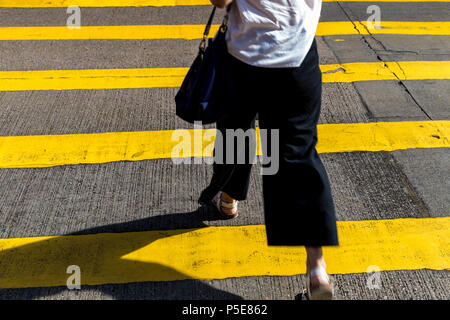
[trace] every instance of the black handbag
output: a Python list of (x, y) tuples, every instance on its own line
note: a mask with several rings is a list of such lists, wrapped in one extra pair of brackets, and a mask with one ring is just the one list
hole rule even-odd
[(180, 88), (175, 97), (177, 116), (186, 121), (192, 123), (200, 121), (204, 124), (216, 122), (230, 114), (233, 104), (231, 84), (227, 66), (228, 59), (228, 55), (225, 37), (227, 26), (228, 12), (231, 6), (228, 6), (226, 15), (214, 39), (207, 39), (216, 8), (214, 7), (207, 23), (202, 40), (199, 47), (199, 52), (182, 83)]

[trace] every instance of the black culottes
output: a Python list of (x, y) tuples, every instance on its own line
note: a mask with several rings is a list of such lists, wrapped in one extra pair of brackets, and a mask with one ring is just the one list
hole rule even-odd
[[(217, 128), (222, 134), (223, 140), (220, 147), (226, 145), (226, 129), (239, 129), (246, 130), (254, 128), (256, 115), (258, 113), (259, 128), (267, 130), (267, 143), (263, 142), (263, 150), (273, 151), (271, 136), (276, 129), (278, 133), (278, 170), (273, 174), (263, 174), (263, 185), (264, 213), (268, 245), (297, 246), (327, 246), (338, 245), (338, 239), (334, 206), (328, 176), (316, 150), (317, 138), (317, 125), (320, 113), (322, 88), (322, 75), (320, 69), (316, 42), (315, 39), (301, 66), (294, 68), (266, 68), (251, 66), (229, 55), (233, 91), (237, 101), (232, 115), (217, 123)], [(218, 163), (213, 163), (213, 174), (210, 184), (201, 194), (199, 203), (208, 203), (218, 191), (224, 191), (236, 200), (245, 200), (248, 192), (254, 149), (248, 150), (254, 136), (247, 139), (242, 149), (242, 144), (236, 143), (234, 163)], [(250, 157), (246, 163), (236, 163), (239, 152), (244, 152)], [(226, 147), (220, 154), (224, 162), (226, 157)], [(219, 148), (217, 138), (215, 148)], [(274, 161), (273, 154), (268, 156)], [(262, 166), (268, 167), (274, 163)]]

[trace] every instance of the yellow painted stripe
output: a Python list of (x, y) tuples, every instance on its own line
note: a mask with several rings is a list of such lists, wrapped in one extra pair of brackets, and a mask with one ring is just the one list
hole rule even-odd
[[(121, 26), (83, 26), (78, 29), (70, 29), (64, 26), (0, 27), (0, 40), (65, 40), (114, 39), (186, 39), (190, 40), (203, 38), (204, 25), (123, 25)], [(366, 22), (360, 22), (356, 21), (355, 25), (349, 21), (342, 21), (340, 22), (320, 22), (316, 34), (317, 36), (336, 35), (346, 35), (369, 34), (369, 30), (371, 34), (428, 35), (450, 35), (450, 22), (446, 21), (440, 22), (432, 22), (382, 21), (379, 28), (368, 28)], [(214, 36), (218, 29), (219, 25), (213, 25), (210, 33), (210, 37)]]
[[(97, 234), (93, 235), (0, 239), (0, 288), (10, 288), (60, 286), (66, 285), (69, 275), (65, 273), (69, 265), (79, 265), (82, 285), (95, 285), (111, 283), (124, 283), (150, 281), (169, 281), (189, 279), (218, 279), (249, 276), (285, 276), (305, 273), (305, 253), (302, 247), (267, 247), (264, 225), (250, 225), (235, 227), (211, 227), (179, 230)], [(448, 270), (450, 266), (450, 218), (380, 220), (376, 221), (338, 221), (340, 247), (324, 247), (324, 253), (327, 263), (327, 271), (331, 274), (365, 273), (370, 265), (376, 265), (382, 270), (414, 270), (421, 269)]]
[[(371, 34), (387, 34), (410, 35), (450, 35), (450, 22), (446, 21), (437, 22), (399, 21), (382, 21), (379, 26), (375, 27), (368, 27), (367, 21), (362, 21), (356, 23), (359, 32), (363, 34), (367, 34), (367, 28)], [(365, 26), (363, 28), (357, 24)]]
[[(0, 137), (0, 168), (48, 167), (52, 166), (72, 164), (104, 163), (118, 161), (137, 161), (151, 159), (197, 157), (211, 157), (215, 135), (215, 129), (196, 130), (178, 130), (81, 134), (29, 136), (20, 136)], [(413, 148), (450, 148), (450, 121), (423, 121), (421, 122), (389, 122), (367, 123), (337, 124), (323, 124), (318, 126), (318, 132), (319, 140), (317, 148), (319, 153), (330, 153), (360, 151), (389, 151)], [(260, 146), (257, 154), (261, 155)]]
[(94, 69), (72, 70), (12, 71), (0, 71), (0, 91), (42, 90), (61, 90), (84, 89), (110, 89), (133, 88), (172, 87), (179, 87), (189, 68), (141, 68), (139, 69)]
[[(179, 87), (187, 72), (188, 68), (142, 68), (138, 69), (93, 69), (71, 70), (42, 70), (20, 71), (0, 71), (0, 91), (49, 90), (101, 89), (149, 88), (160, 87)], [(323, 82), (349, 82), (379, 80), (398, 80), (450, 79), (450, 61), (401, 61), (399, 62), (370, 62), (323, 65), (319, 66), (323, 73)]]
[[(21, 0), (0, 0), (0, 7), (17, 7), (22, 8), (45, 7), (66, 7), (75, 4), (81, 7), (125, 7), (156, 6), (186, 6), (207, 5), (211, 5), (210, 0), (79, 0), (75, 1), (71, 0), (29, 0), (25, 1)], [(378, 0), (375, 2), (449, 2), (450, 0)], [(339, 0), (341, 2), (374, 2), (371, 0)], [(323, 2), (336, 2), (337, 0), (323, 0)]]
[(361, 62), (349, 63), (338, 65), (321, 65), (320, 67), (323, 73), (323, 82), (351, 82), (360, 81), (383, 80), (415, 80), (438, 79), (450, 79), (450, 61), (400, 61), (398, 62)]
[[(78, 29), (70, 29), (64, 26), (54, 27), (0, 27), (0, 40), (70, 40), (77, 39), (81, 40), (92, 39), (189, 39), (202, 39), (205, 25), (127, 25), (125, 26), (83, 26)], [(211, 26), (211, 37), (218, 31), (218, 25)]]
[[(75, 0), (26, 0), (28, 1), (20, 0), (0, 0), (0, 7), (18, 7), (22, 8), (45, 7), (67, 7), (72, 5), (76, 5), (82, 7), (130, 7), (153, 6), (184, 6), (207, 5), (211, 5), (210, 0)], [(329, 1), (331, 0), (324, 0)]]

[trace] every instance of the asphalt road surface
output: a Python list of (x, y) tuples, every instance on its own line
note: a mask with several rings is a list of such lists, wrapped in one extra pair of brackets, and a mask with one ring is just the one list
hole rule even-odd
[[(131, 1), (115, 1), (113, 6), (95, 7), (95, 1), (81, 1), (81, 32), (99, 32), (91, 39), (82, 38), (76, 30), (67, 34), (68, 2), (4, 0), (0, 5), (0, 299), (294, 299), (305, 286), (304, 248), (292, 248), (282, 253), (264, 247), (264, 233), (258, 228), (264, 224), (259, 164), (253, 168), (248, 201), (241, 202), (239, 218), (221, 221), (211, 208), (199, 208), (196, 199), (211, 177), (212, 167), (207, 164), (174, 164), (169, 157), (148, 155), (168, 141), (167, 136), (146, 141), (130, 135), (125, 145), (136, 144), (143, 157), (131, 160), (121, 153), (120, 132), (156, 134), (167, 130), (192, 129), (191, 125), (176, 117), (174, 98), (178, 88), (165, 74), (149, 84), (139, 74), (152, 67), (159, 74), (182, 71), (191, 64), (196, 54), (202, 31), (194, 26), (206, 23), (212, 7), (202, 2), (138, 1), (142, 6), (133, 6)], [(330, 178), (339, 222), (341, 247), (325, 253), (337, 299), (450, 299), (449, 197), (450, 153), (450, 6), (448, 2), (371, 2), (329, 1), (322, 4), (321, 33), (317, 39), (321, 66), (333, 65), (324, 84), (320, 125), (323, 130), (322, 157)], [(371, 14), (366, 11), (371, 4), (380, 8), (382, 30), (360, 32), (362, 24)], [(69, 265), (78, 265), (81, 276), (81, 289), (70, 290), (66, 285)], [(334, 144), (325, 138), (325, 132), (337, 132), (343, 145), (332, 152), (325, 151)], [(196, 39), (180, 35), (165, 25), (183, 25)], [(371, 65), (377, 65), (391, 77), (383, 78), (376, 72), (365, 78)], [(354, 147), (366, 130), (374, 130), (362, 147)], [(129, 35), (125, 26), (162, 26), (154, 29), (133, 29)], [(340, 31), (338, 22), (349, 22), (351, 32)], [(365, 125), (384, 122), (389, 130)], [(224, 12), (219, 10), (213, 22), (219, 24)], [(96, 69), (108, 69), (104, 76), (95, 76)], [(374, 150), (371, 146), (380, 141), (383, 147)], [(368, 266), (375, 266), (380, 273), (371, 273)], [(340, 75), (356, 77), (345, 82)], [(78, 77), (78, 70), (86, 70), (86, 75)], [(101, 78), (94, 85), (89, 81), (96, 77)], [(127, 69), (118, 77), (116, 69)], [(403, 129), (410, 122), (415, 129)], [(99, 140), (110, 137), (106, 145)], [(86, 27), (104, 26), (101, 30)], [(425, 134), (419, 128), (430, 128)]]

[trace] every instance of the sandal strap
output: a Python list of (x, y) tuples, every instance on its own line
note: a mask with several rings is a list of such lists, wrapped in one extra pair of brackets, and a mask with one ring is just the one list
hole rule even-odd
[(319, 266), (311, 270), (311, 272), (309, 274), (310, 277), (314, 276), (318, 276), (318, 277), (326, 279), (328, 281), (329, 281), (329, 277), (327, 273), (325, 268), (323, 266)]
[(233, 202), (226, 202), (222, 200), (221, 199), (220, 204), (221, 206), (228, 209), (233, 209), (237, 208), (238, 202), (237, 200)]
[(222, 192), (219, 191), (214, 197), (213, 196), (212, 202), (217, 208), (220, 212), (221, 198)]
[(236, 209), (238, 205), (238, 201), (236, 200), (233, 202), (227, 202), (222, 200), (222, 191), (219, 191), (216, 195), (212, 200), (212, 201), (219, 211), (220, 211), (220, 207), (223, 207), (229, 209)]

